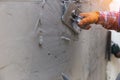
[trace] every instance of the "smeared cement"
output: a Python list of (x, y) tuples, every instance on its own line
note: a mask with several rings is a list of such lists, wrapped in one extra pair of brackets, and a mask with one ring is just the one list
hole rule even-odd
[[(60, 0), (45, 0), (47, 1), (44, 5), (42, 1), (38, 2), (31, 1), (25, 2), (0, 2), (0, 56), (0, 80), (62, 80), (61, 73), (64, 73), (69, 76), (71, 80), (106, 80), (106, 64), (105, 55), (106, 35), (106, 30), (100, 27), (102, 26), (98, 25), (93, 25), (92, 29), (88, 31), (84, 30), (81, 32), (79, 36), (74, 35), (66, 26), (61, 23), (61, 13), (62, 15)], [(101, 4), (97, 5), (94, 3), (99, 3), (99, 1), (93, 0), (92, 0), (88, 3), (83, 3), (81, 9), (81, 10), (85, 12), (93, 10), (99, 10), (99, 6), (101, 6)], [(62, 39), (61, 40), (61, 36), (69, 37), (70, 41), (66, 41)], [(39, 36), (42, 36), (42, 44), (40, 47), (39, 44)], [(38, 31), (42, 29), (42, 34)], [(85, 7), (88, 6), (87, 8)]]

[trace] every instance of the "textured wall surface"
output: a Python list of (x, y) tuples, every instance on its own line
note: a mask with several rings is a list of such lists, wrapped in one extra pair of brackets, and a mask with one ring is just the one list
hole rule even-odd
[[(92, 29), (88, 31), (84, 30), (77, 36), (72, 33), (66, 26), (61, 23), (61, 4), (60, 0), (53, 0), (29, 1), (27, 0), (27, 2), (13, 2), (15, 1), (9, 2), (0, 2), (0, 80), (62, 80), (61, 75), (61, 73), (65, 73), (67, 75), (73, 80), (106, 80), (106, 66), (105, 55), (106, 35), (106, 30), (100, 27), (100, 25), (93, 25)], [(90, 2), (83, 2), (81, 5), (81, 10), (85, 12), (90, 11), (102, 9), (98, 6), (102, 6), (103, 4), (102, 0), (98, 1), (94, 0), (85, 0)], [(42, 46), (40, 48), (38, 44), (39, 42), (39, 38), (40, 37), (42, 42)], [(62, 39), (62, 37), (66, 37), (71, 40), (65, 41), (67, 40)]]

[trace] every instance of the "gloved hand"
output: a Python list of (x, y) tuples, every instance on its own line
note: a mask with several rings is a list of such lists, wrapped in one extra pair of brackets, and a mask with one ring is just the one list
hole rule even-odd
[(86, 13), (80, 13), (79, 15), (83, 17), (83, 18), (78, 24), (78, 26), (82, 28), (87, 29), (91, 28), (92, 27), (88, 24), (96, 23), (98, 21), (99, 17), (99, 12), (90, 12)]

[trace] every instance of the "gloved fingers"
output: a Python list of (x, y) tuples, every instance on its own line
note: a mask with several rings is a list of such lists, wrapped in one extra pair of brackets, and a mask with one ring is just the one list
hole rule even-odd
[(77, 24), (80, 26), (87, 25), (88, 24), (92, 24), (96, 22), (97, 20), (93, 18), (90, 16), (85, 18), (84, 18)]
[(92, 27), (89, 25), (84, 25), (86, 26), (82, 26), (81, 28), (87, 30), (88, 30)]
[(80, 26), (82, 26), (90, 23), (91, 22), (89, 17), (85, 17), (87, 18), (83, 18), (78, 24)]
[[(90, 25), (88, 24), (96, 23), (98, 20), (99, 16), (99, 12), (90, 12), (86, 13), (80, 13), (79, 15), (83, 17), (78, 23), (78, 26), (82, 28), (82, 27), (85, 28), (83, 27)], [(89, 29), (91, 27), (87, 27), (84, 29)]]
[(85, 29), (88, 30), (91, 28), (90, 24), (89, 26), (88, 24)]
[(79, 16), (85, 17), (89, 16), (89, 13), (80, 13)]

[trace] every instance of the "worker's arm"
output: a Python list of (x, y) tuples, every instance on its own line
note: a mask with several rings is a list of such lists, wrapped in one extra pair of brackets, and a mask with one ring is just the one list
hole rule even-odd
[(81, 21), (77, 24), (81, 27), (85, 25), (92, 24), (93, 23), (100, 24), (105, 28), (111, 30), (113, 30), (120, 31), (120, 25), (119, 12), (104, 12), (106, 11), (102, 12), (98, 11), (100, 12), (94, 12), (84, 13), (80, 13), (80, 17), (81, 16), (85, 17), (81, 20), (83, 21)]

